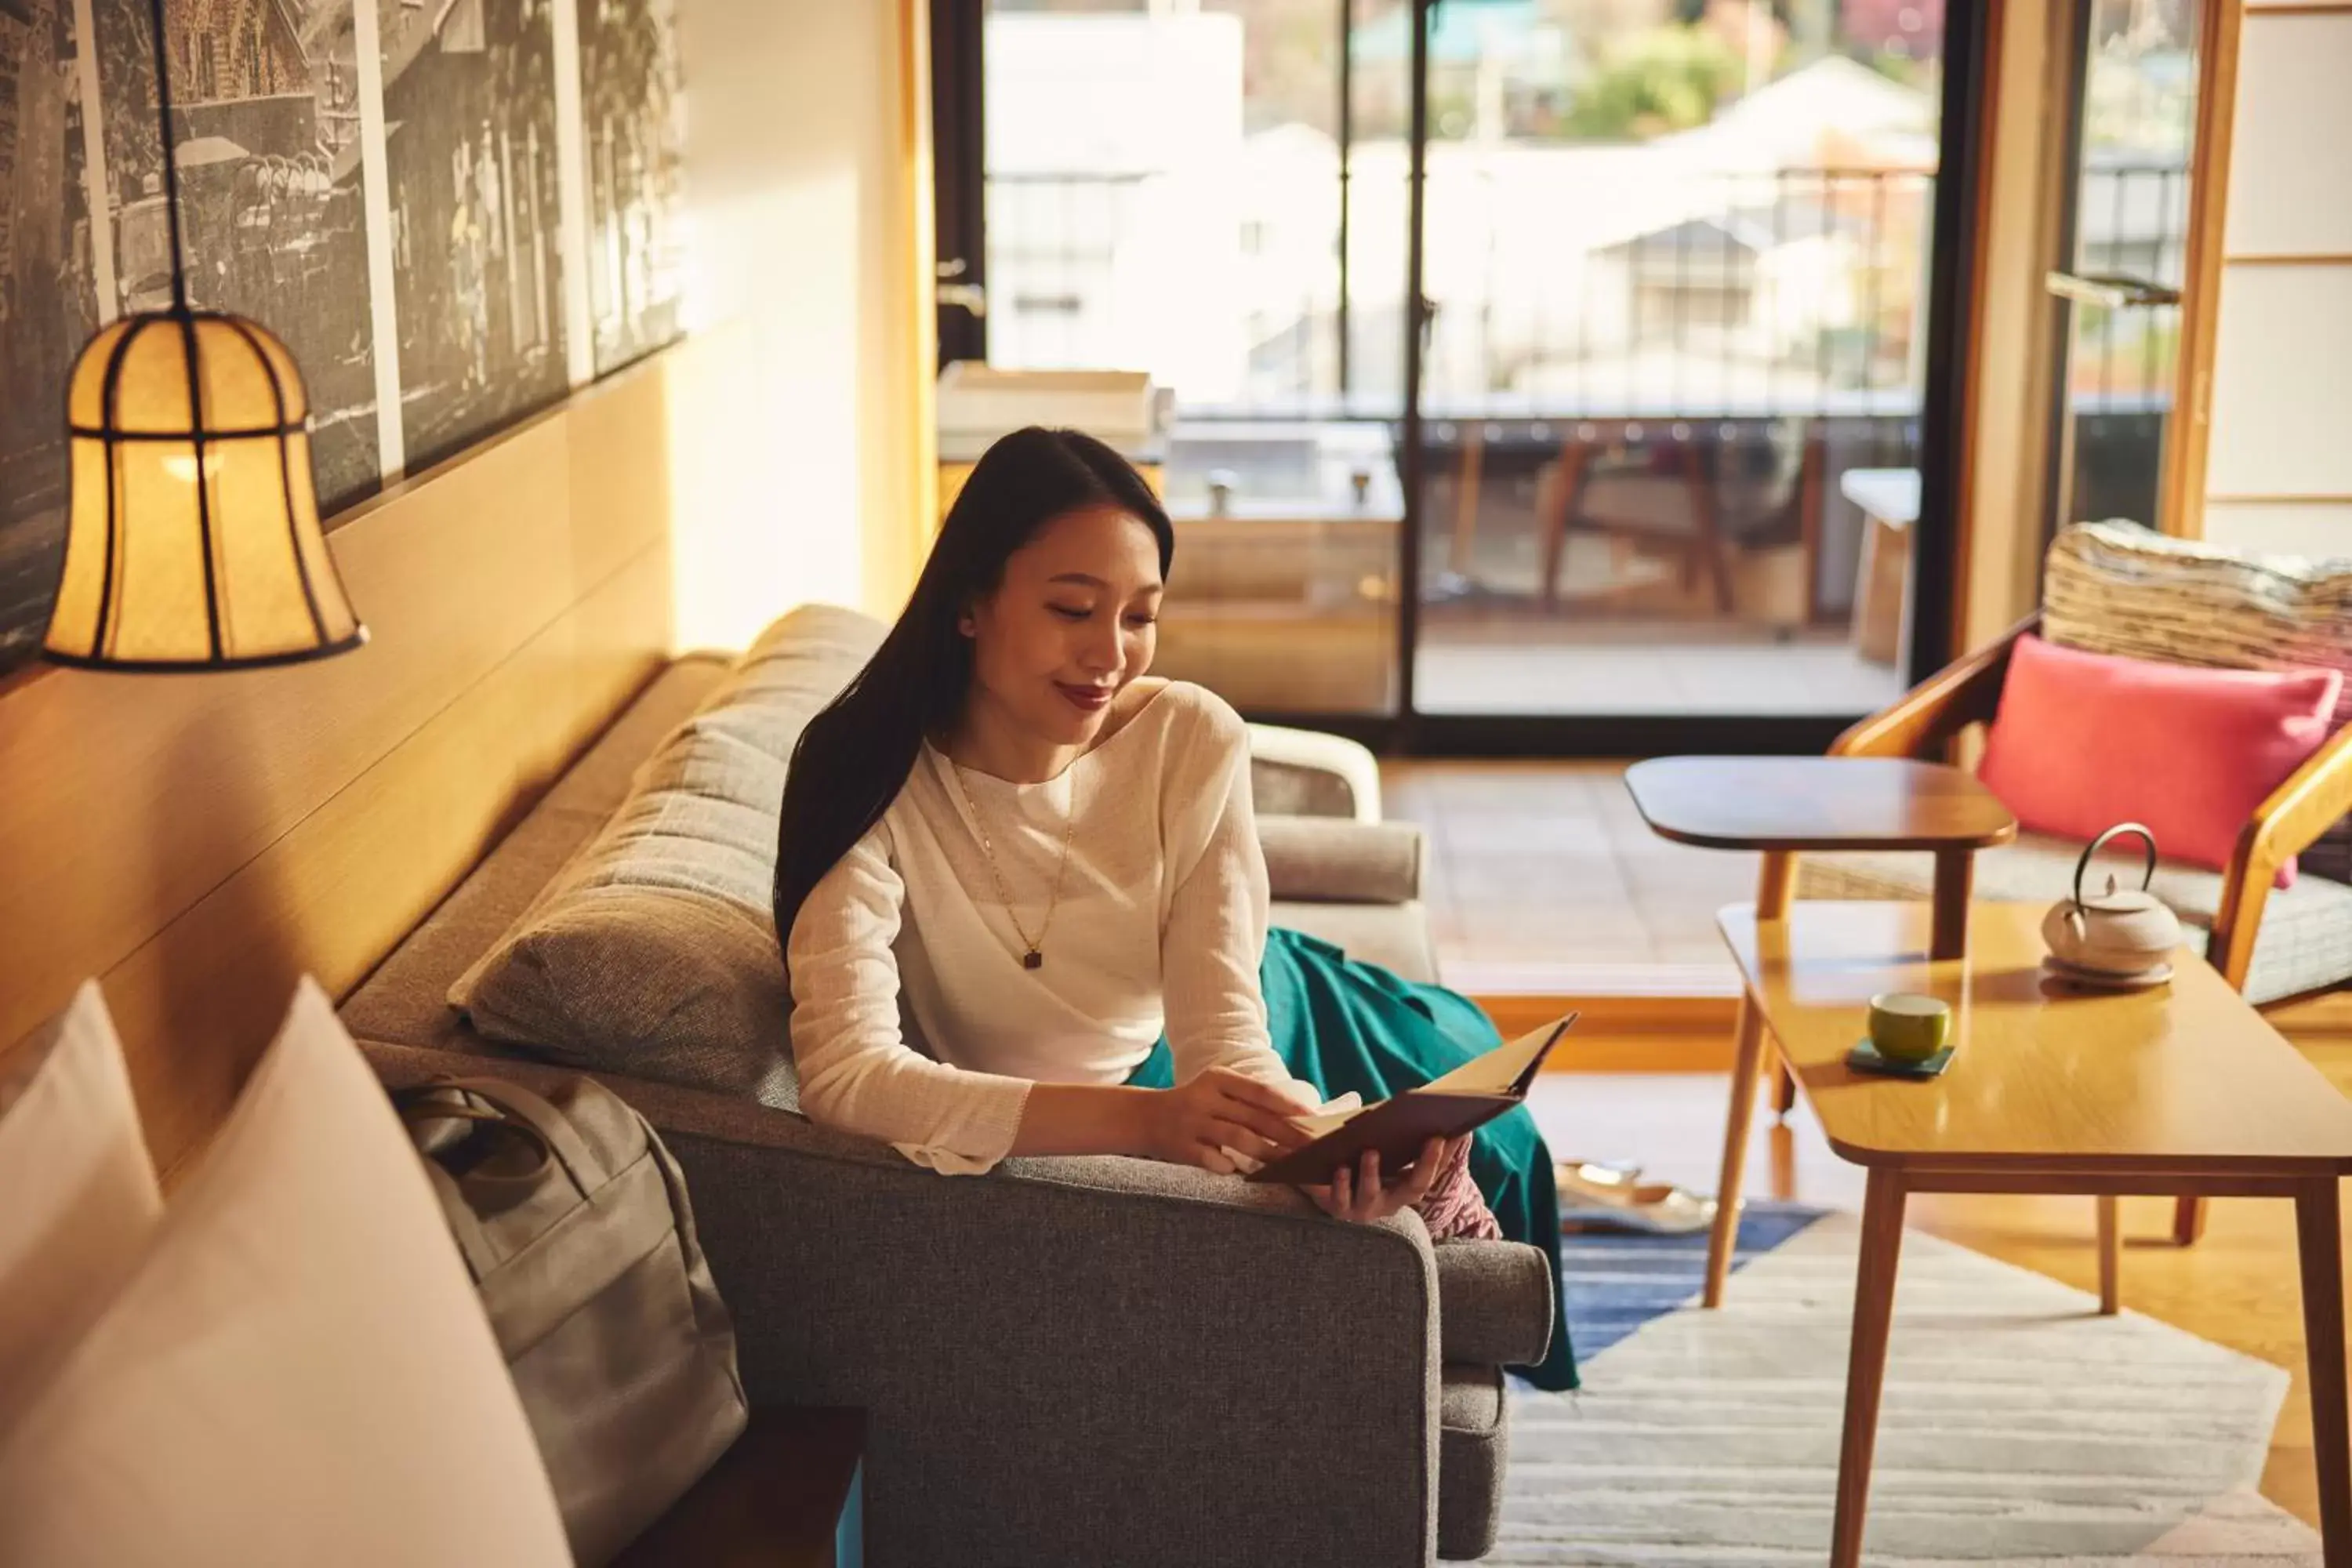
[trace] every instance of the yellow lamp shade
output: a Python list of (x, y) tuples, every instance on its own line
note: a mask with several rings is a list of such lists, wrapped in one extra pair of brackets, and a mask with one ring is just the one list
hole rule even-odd
[(320, 522), (309, 447), (307, 395), (289, 352), (265, 330), (235, 316), (177, 308), (127, 317), (101, 330), (82, 352), (69, 381), (70, 501), (63, 573), (44, 648), (51, 661), (82, 667), (142, 670), (218, 669), (292, 662), (344, 651), (366, 640), (325, 546)]

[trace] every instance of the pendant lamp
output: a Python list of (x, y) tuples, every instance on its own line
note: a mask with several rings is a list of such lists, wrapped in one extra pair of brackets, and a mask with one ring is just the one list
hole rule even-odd
[(69, 505), (63, 570), (43, 649), (50, 662), (87, 668), (151, 671), (218, 670), (304, 661), (355, 648), (367, 640), (323, 542), (310, 450), (308, 398), (291, 353), (264, 328), (233, 314), (191, 309), (186, 298), (163, 0), (150, 0), (172, 273), (169, 308), (130, 315), (101, 329), (80, 353), (68, 381)]

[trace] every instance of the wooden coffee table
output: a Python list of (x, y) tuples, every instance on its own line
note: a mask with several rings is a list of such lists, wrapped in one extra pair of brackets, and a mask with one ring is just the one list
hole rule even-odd
[(1938, 957), (1959, 957), (1965, 942), (1975, 852), (2013, 840), (2018, 826), (2011, 813), (1972, 773), (1939, 763), (1882, 758), (1743, 756), (1676, 756), (1641, 762), (1625, 769), (1625, 784), (1650, 828), (1667, 839), (1700, 847), (1766, 852), (1757, 904), (1766, 919), (1777, 919), (1789, 908), (1794, 853), (1846, 850), (1921, 850), (1935, 854), (1933, 951)]
[[(2352, 1105), (2201, 960), (2181, 950), (2169, 985), (2138, 993), (2091, 994), (2044, 978), (2038, 905), (1980, 902), (1969, 909), (1967, 958), (1931, 959), (1928, 910), (1917, 904), (1804, 901), (1780, 920), (1759, 921), (1751, 905), (1727, 908), (1717, 921), (1743, 976), (1743, 1001), (1718, 1212), (1709, 1256), (1706, 1304), (1719, 1305), (1736, 1230), (1740, 1179), (1765, 1032), (1773, 1035), (1836, 1153), (1868, 1169), (1831, 1563), (1836, 1568), (1858, 1564), (1906, 1195), (1913, 1192), (2077, 1194), (2101, 1197), (2102, 1304), (2113, 1306), (2115, 1194), (2271, 1196), (2294, 1200), (2325, 1552), (2327, 1568), (2352, 1568), (2352, 1428), (2348, 1430), (2338, 1179), (2352, 1170)], [(1931, 993), (1955, 1005), (1957, 1056), (1940, 1078), (1915, 1082), (1854, 1072), (1843, 1058), (1864, 1032), (1867, 998), (1892, 990)]]

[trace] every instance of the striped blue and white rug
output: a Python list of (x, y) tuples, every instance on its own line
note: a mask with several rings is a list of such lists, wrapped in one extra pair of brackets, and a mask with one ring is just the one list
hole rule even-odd
[[(1892, 1568), (2000, 1563), (2043, 1568), (2305, 1568), (2320, 1563), (2315, 1532), (2254, 1492), (2287, 1378), (2281, 1370), (2133, 1312), (2102, 1320), (2087, 1294), (1913, 1231), (1906, 1236), (1873, 1489), (1865, 1560)], [(1515, 1391), (1505, 1516), (1493, 1563), (1654, 1568), (1765, 1568), (1824, 1561), (1831, 1527), (1857, 1240), (1855, 1216), (1760, 1203), (1744, 1218), (1740, 1253), (1724, 1311), (1698, 1310), (1705, 1240), (1570, 1236), (1565, 1302), (1586, 1373), (1581, 1394)]]

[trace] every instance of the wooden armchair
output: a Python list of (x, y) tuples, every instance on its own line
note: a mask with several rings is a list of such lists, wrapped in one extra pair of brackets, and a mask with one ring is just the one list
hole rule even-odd
[[(2325, 830), (2352, 809), (2352, 726), (2346, 726), (2263, 801), (2242, 828), (2221, 880), (2218, 902), (2209, 920), (2184, 910), (2185, 919), (2208, 929), (2207, 960), (2231, 986), (2244, 994), (2253, 971), (2257, 941), (2278, 869), (2284, 861), (2309, 847)], [(1832, 744), (1830, 755), (1943, 759), (1955, 740), (1970, 726), (1992, 721), (2015, 639), (2039, 626), (2038, 615), (2015, 626), (1995, 643), (1954, 663), (1887, 708), (1851, 728)], [(2174, 1239), (2183, 1246), (2193, 1242), (2202, 1229), (2202, 1199), (2179, 1199)], [(1796, 868), (1786, 864), (1767, 868), (1762, 891), (1784, 903), (1796, 889)], [(1794, 1099), (1784, 1069), (1775, 1104), (1785, 1110)], [(2112, 1236), (2112, 1199), (2103, 1199), (2102, 1233)], [(2352, 939), (2342, 946), (2344, 978), (2352, 978)], [(2292, 1000), (2291, 995), (2256, 995), (2257, 1006)]]

